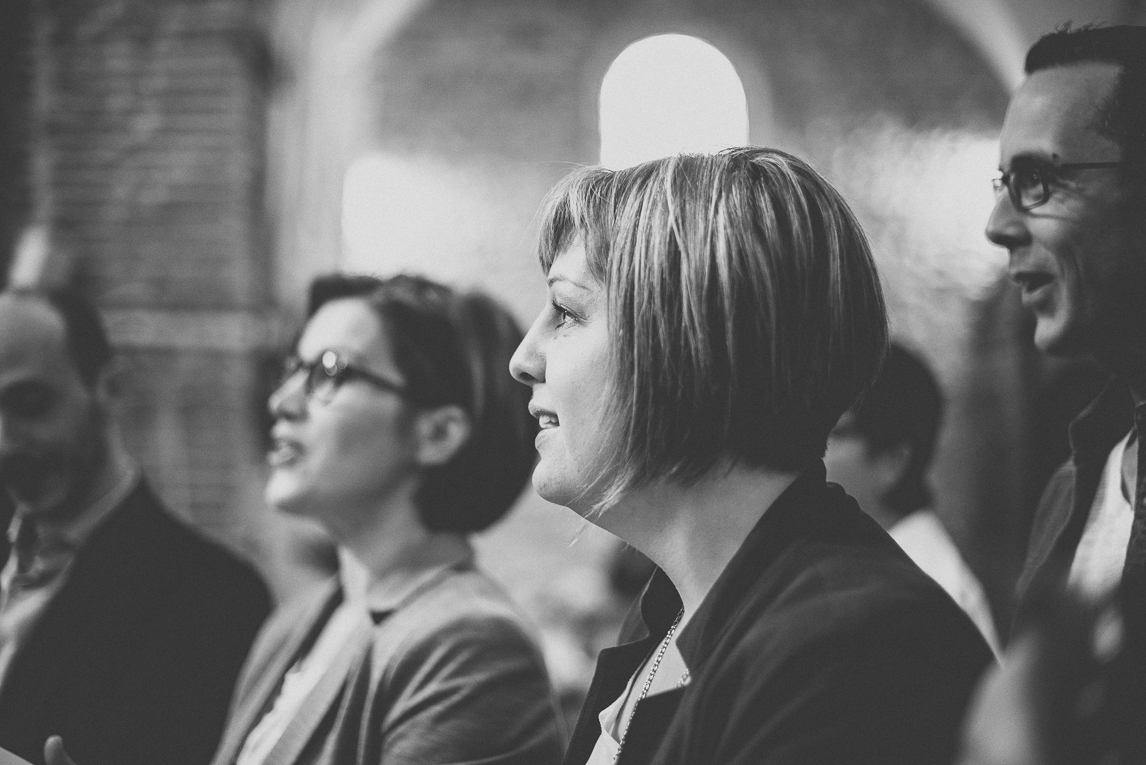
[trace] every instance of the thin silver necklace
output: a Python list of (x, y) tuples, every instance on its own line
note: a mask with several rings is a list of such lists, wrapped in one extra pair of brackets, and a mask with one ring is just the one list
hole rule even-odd
[[(669, 646), (672, 638), (683, 616), (683, 608), (678, 614), (661, 642), (641, 691), (634, 704), (621, 735), (613, 760), (614, 764), (618, 761), (626, 739), (628, 731), (639, 705), (645, 698), (650, 689), (658, 669)], [(689, 680), (689, 672), (687, 668), (678, 683), (678, 687), (683, 686)]]

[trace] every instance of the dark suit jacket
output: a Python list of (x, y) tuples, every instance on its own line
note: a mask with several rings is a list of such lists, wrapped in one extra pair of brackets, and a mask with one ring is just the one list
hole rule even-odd
[(41, 763), (44, 740), (51, 734), (62, 734), (69, 754), (83, 765), (204, 765), (218, 742), (236, 676), (258, 628), (269, 610), (269, 597), (262, 582), (252, 569), (168, 515), (143, 481), (97, 529), (77, 555), (67, 581), (46, 608), (28, 643), (14, 658), (0, 694), (0, 745), (35, 763)]
[[(304, 704), (312, 713), (296, 715), (266, 759), (266, 765), (409, 765), (432, 763), (499, 765), (554, 765), (560, 761), (562, 745), (556, 708), (553, 702), (542, 656), (505, 595), (489, 580), (467, 564), (444, 568), (389, 606), (364, 618), (359, 639), (352, 638)], [(334, 583), (277, 611), (260, 634), (238, 684), (226, 732), (213, 765), (233, 765), (249, 733), (278, 694), (284, 675), (320, 631), (341, 599), (341, 589)]]
[[(949, 762), (965, 706), (978, 677), (993, 657), (970, 618), (837, 485), (825, 483), (823, 464), (818, 462), (795, 481), (767, 511), (729, 563), (677, 640), (692, 677), (684, 688), (651, 696), (637, 705), (619, 761), (621, 765), (641, 763), (705, 765), (926, 765)], [(680, 598), (663, 572), (656, 571), (617, 648), (604, 650), (564, 762), (574, 765), (586, 762), (599, 732), (598, 713), (618, 697), (635, 670), (657, 646), (680, 609)]]

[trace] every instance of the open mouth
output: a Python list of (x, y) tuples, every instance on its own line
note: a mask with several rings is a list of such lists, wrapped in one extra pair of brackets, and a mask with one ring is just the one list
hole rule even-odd
[(1010, 278), (1019, 286), (1024, 294), (1031, 294), (1037, 292), (1051, 284), (1055, 278), (1051, 275), (1043, 272), (1023, 272), (1012, 274)]
[(291, 464), (299, 459), (302, 455), (302, 448), (298, 443), (287, 439), (279, 438), (274, 438), (267, 455), (268, 464), (273, 467), (279, 467)]
[(543, 430), (554, 428), (559, 426), (559, 419), (555, 413), (531, 402), (528, 408), (530, 414), (537, 419), (540, 427)]

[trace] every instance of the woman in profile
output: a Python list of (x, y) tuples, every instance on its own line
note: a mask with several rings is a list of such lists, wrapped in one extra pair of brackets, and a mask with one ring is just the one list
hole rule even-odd
[(525, 402), (503, 370), (521, 333), (507, 312), (485, 296), (459, 293), (425, 279), (403, 275), (382, 281), (372, 277), (335, 275), (317, 279), (311, 287), (308, 319), (269, 406), (274, 419), (266, 499), (276, 509), (318, 520), (339, 545), (340, 575), (320, 592), (280, 611), (266, 624), (247, 662), (215, 765), (299, 765), (303, 763), (542, 763), (558, 761), (561, 749), (555, 710), (540, 653), (504, 593), (474, 567), (474, 553), (466, 537), (502, 518), (520, 493), (532, 465), (533, 424), (523, 414)]
[(676, 156), (616, 172), (598, 168), (578, 170), (553, 190), (543, 218), (540, 253), (550, 298), (510, 362), (514, 376), (533, 390), (529, 410), (540, 422), (533, 485), (545, 499), (567, 506), (646, 554), (658, 567), (615, 648), (603, 651), (565, 763), (600, 763), (867, 763), (917, 765), (946, 761), (952, 755), (960, 717), (976, 679), (992, 656), (968, 618), (838, 486), (826, 484), (822, 459), (831, 427), (873, 380), (887, 345), (886, 317), (879, 281), (864, 235), (841, 196), (804, 162), (781, 151), (737, 148), (711, 156)]

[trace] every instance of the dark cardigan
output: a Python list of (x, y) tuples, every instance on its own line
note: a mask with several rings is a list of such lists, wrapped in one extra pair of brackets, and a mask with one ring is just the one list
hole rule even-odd
[[(692, 676), (687, 687), (649, 697), (637, 707), (619, 763), (757, 765), (761, 763), (919, 765), (947, 762), (953, 753), (963, 712), (978, 677), (992, 660), (991, 652), (968, 617), (837, 485), (825, 483), (823, 464), (818, 462), (803, 473), (764, 514), (679, 636), (678, 645)], [(625, 626), (619, 647), (604, 650), (564, 762), (568, 765), (585, 763), (599, 734), (598, 713), (617, 698), (636, 669), (660, 641), (682, 605), (665, 573), (657, 570)]]

